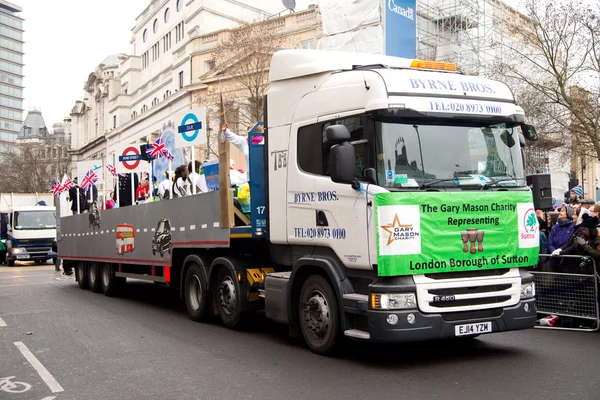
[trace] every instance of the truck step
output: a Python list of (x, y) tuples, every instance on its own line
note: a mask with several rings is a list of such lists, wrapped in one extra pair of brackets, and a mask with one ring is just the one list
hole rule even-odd
[(343, 294), (343, 298), (346, 299), (357, 301), (361, 301), (368, 302), (368, 296), (366, 295), (355, 293), (352, 293), (348, 294)]
[(350, 337), (354, 338), (367, 340), (370, 339), (370, 334), (367, 332), (361, 330), (351, 329), (352, 330), (348, 330), (344, 331), (344, 335)]
[(350, 293), (346, 294), (343, 294), (343, 301), (344, 307), (351, 309), (362, 311), (368, 310), (369, 299), (368, 295), (356, 293)]
[(265, 298), (265, 290), (263, 289), (259, 289), (259, 298)]

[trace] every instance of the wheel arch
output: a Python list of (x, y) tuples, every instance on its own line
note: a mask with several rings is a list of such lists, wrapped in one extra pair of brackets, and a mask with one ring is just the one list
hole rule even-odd
[(323, 276), (330, 284), (337, 298), (342, 332), (346, 329), (346, 323), (344, 315), (343, 298), (343, 293), (349, 293), (353, 291), (351, 285), (342, 273), (342, 267), (334, 258), (326, 257), (303, 257), (298, 259), (293, 268), (290, 278), (290, 287), (288, 307), (289, 322), (292, 328), (296, 329), (299, 325), (299, 315), (298, 311), (300, 294), (304, 283), (309, 276), (317, 274)]

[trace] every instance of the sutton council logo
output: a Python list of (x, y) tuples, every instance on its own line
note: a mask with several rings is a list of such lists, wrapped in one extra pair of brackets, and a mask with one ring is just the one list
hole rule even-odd
[(535, 214), (535, 209), (531, 208), (524, 213), (523, 221), (522, 221), (524, 229), (524, 233), (521, 233), (521, 239), (534, 239), (538, 228), (537, 218)]
[(386, 246), (389, 246), (393, 243), (398, 240), (405, 240), (414, 238), (419, 236), (420, 232), (415, 232), (412, 224), (401, 224), (398, 214), (395, 214), (393, 221), (391, 225), (384, 225), (379, 227), (388, 233), (387, 243)]

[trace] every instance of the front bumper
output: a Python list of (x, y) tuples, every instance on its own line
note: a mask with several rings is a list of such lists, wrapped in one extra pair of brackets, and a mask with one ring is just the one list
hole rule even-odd
[(25, 249), (26, 250), (20, 253), (10, 254), (7, 253), (7, 259), (17, 261), (46, 260), (54, 258), (58, 256), (56, 252), (52, 251), (44, 252), (29, 252)]
[[(500, 309), (475, 311), (474, 312), (439, 314), (424, 314), (417, 310), (404, 310), (400, 311), (388, 310), (381, 311), (368, 310), (367, 314), (370, 340), (376, 342), (394, 342), (419, 341), (450, 338), (455, 337), (455, 325), (485, 322), (492, 322), (492, 333), (533, 328), (536, 322), (536, 308), (534, 299), (520, 300), (517, 305)], [(390, 314), (395, 314), (398, 318), (397, 325), (392, 325), (386, 321)], [(415, 318), (414, 324), (408, 323), (407, 318), (408, 314), (413, 314)], [(525, 312), (525, 304), (529, 305), (529, 311)]]

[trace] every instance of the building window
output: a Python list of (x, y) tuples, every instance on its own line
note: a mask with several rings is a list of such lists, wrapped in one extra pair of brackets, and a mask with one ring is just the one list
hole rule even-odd
[(143, 42), (145, 43), (147, 40), (148, 32), (147, 34), (147, 30), (148, 29), (144, 30), (143, 35)]
[(183, 71), (179, 72), (179, 88), (182, 89), (184, 85)]
[(185, 35), (184, 28), (184, 23), (182, 20), (176, 27), (176, 43), (178, 43), (183, 40)]
[(153, 25), (153, 31), (155, 34), (158, 30), (158, 19), (155, 19)]
[(171, 95), (171, 91), (169, 90), (167, 90), (164, 95), (163, 98), (166, 99)]
[(148, 109), (149, 108), (145, 105), (143, 105), (141, 109), (141, 113), (143, 113), (147, 111)]
[(152, 106), (155, 106), (159, 104), (159, 102), (158, 98), (154, 98), (152, 102)]
[(143, 55), (142, 53), (142, 69), (143, 69), (147, 68), (149, 64), (148, 60), (149, 54), (147, 50)]
[(135, 111), (133, 111), (131, 115), (131, 118), (134, 119), (137, 117), (137, 112)]
[(310, 39), (311, 40), (305, 40), (301, 42), (301, 48), (304, 49), (314, 49), (314, 40)]
[(159, 59), (160, 53), (160, 46), (158, 42), (152, 47), (152, 60), (153, 62)]
[(116, 128), (117, 124), (117, 117), (115, 114), (113, 117), (113, 129)]
[(171, 46), (171, 32), (168, 32), (163, 38), (163, 53), (165, 53), (170, 50)]
[(176, 7), (178, 12), (181, 11), (182, 7), (182, 2), (184, 1), (180, 0), (177, 0)]
[(298, 164), (301, 170), (312, 174), (330, 176), (330, 154), (331, 144), (327, 142), (326, 135), (326, 128), (332, 125), (345, 125), (351, 133), (351, 142), (359, 142), (354, 144), (356, 155), (356, 179), (363, 180), (362, 171), (368, 167), (368, 143), (364, 140), (365, 136), (363, 132), (363, 116), (354, 116), (333, 121), (325, 122), (321, 122), (311, 125), (303, 127), (298, 130), (297, 149), (297, 154)]
[(214, 69), (215, 65), (215, 61), (213, 60), (209, 61), (206, 61), (205, 64), (205, 73), (206, 73)]
[(165, 11), (164, 16), (164, 22), (167, 23), (169, 19), (170, 15), (170, 10), (168, 7)]

